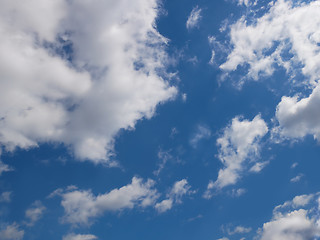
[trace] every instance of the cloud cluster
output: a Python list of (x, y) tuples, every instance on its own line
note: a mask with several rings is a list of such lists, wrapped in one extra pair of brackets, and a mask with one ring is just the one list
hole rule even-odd
[(244, 171), (248, 166), (246, 165), (254, 164), (254, 167), (259, 156), (259, 141), (268, 131), (268, 127), (260, 115), (256, 115), (252, 121), (235, 117), (232, 121), (230, 125), (225, 128), (222, 137), (216, 140), (219, 148), (219, 153), (218, 157), (224, 167), (219, 170), (217, 181), (208, 185), (208, 190), (215, 188), (220, 189), (229, 185), (235, 184), (240, 178)]
[[(320, 11), (320, 5), (318, 1), (311, 1), (306, 3), (289, 0), (280, 0), (269, 3), (270, 8), (268, 12), (256, 19), (249, 19), (243, 17), (231, 26), (230, 36), (233, 49), (229, 55), (227, 61), (220, 66), (221, 69), (227, 71), (234, 71), (240, 66), (244, 66), (248, 65), (248, 77), (257, 80), (261, 76), (266, 75), (271, 76), (277, 66), (283, 67), (288, 72), (293, 74), (297, 71), (309, 78), (308, 83), (315, 84), (319, 77), (320, 69), (319, 65), (320, 57), (320, 32), (319, 28), (320, 20), (319, 9)], [(247, 1), (239, 1), (244, 3)]]
[(168, 57), (165, 51), (166, 39), (159, 34), (154, 25), (158, 14), (158, 5), (156, 0), (95, 0), (91, 1), (83, 0), (76, 1), (58, 0), (27, 0), (22, 3), (17, 0), (7, 1), (1, 0), (0, 19), (0, 49), (2, 53), (0, 57), (0, 143), (6, 150), (11, 151), (18, 147), (23, 148), (33, 147), (44, 142), (60, 142), (71, 148), (76, 157), (81, 160), (90, 160), (96, 163), (108, 161), (108, 157), (112, 152), (114, 137), (120, 129), (132, 129), (138, 120), (152, 117), (157, 105), (174, 97), (177, 91), (166, 79), (165, 69), (168, 62)]
[(277, 206), (274, 210), (273, 217), (271, 221), (264, 224), (262, 229), (260, 229), (260, 234), (259, 239), (264, 240), (271, 240), (275, 239), (292, 240), (292, 239), (299, 240), (310, 240), (318, 238), (320, 236), (319, 213), (319, 194), (312, 194), (306, 195), (297, 196), (292, 200), (286, 202), (282, 205)]

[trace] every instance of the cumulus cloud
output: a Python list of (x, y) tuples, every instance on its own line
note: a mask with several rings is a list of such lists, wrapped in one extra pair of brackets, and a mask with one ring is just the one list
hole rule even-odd
[(282, 97), (281, 102), (278, 104), (276, 112), (276, 118), (279, 123), (278, 129), (275, 129), (280, 136), (286, 138), (302, 138), (309, 134), (314, 136), (315, 139), (320, 140), (320, 113), (319, 109), (320, 99), (320, 86), (316, 86), (313, 90), (310, 96), (301, 99), (297, 96), (291, 97)]
[(275, 217), (273, 220), (263, 225), (263, 230), (261, 240), (271, 240), (276, 239), (291, 240), (295, 239), (296, 240), (310, 240), (315, 239), (315, 237), (319, 236), (319, 226), (317, 226), (313, 219), (310, 219), (307, 215), (308, 211), (301, 209), (300, 210), (296, 210), (280, 216)]
[(202, 17), (201, 15), (202, 9), (197, 6), (193, 8), (187, 20), (186, 25), (186, 26), (188, 30), (192, 29), (196, 27), (198, 27), (199, 23), (199, 21), (200, 21)]
[(90, 234), (76, 234), (72, 233), (70, 234), (69, 234), (63, 237), (63, 240), (92, 240), (99, 239), (95, 236)]
[(272, 220), (264, 224), (260, 232), (259, 239), (264, 240), (282, 239), (285, 240), (310, 240), (315, 239), (320, 236), (319, 215), (319, 193), (315, 194), (296, 196), (293, 200), (285, 202), (284, 204), (278, 206), (274, 209), (273, 216)]
[(157, 211), (161, 213), (171, 209), (174, 203), (181, 203), (182, 201), (182, 197), (185, 195), (192, 194), (191, 187), (186, 179), (182, 179), (182, 180), (175, 182), (169, 193), (167, 195), (167, 199), (165, 199), (155, 205), (155, 207), (157, 210)]
[(18, 225), (15, 223), (14, 223), (10, 225), (0, 226), (0, 240), (19, 240), (23, 239), (24, 233), (24, 231), (19, 229), (19, 225)]
[(219, 153), (218, 157), (224, 167), (219, 170), (217, 181), (208, 185), (208, 190), (215, 188), (220, 189), (229, 185), (233, 185), (239, 180), (245, 169), (247, 169), (249, 164), (256, 164), (257, 159), (259, 156), (259, 144), (260, 140), (268, 131), (268, 127), (260, 115), (256, 115), (252, 121), (235, 117), (230, 125), (225, 128), (222, 136), (216, 141), (219, 148)]
[(138, 120), (152, 117), (157, 105), (174, 97), (178, 91), (169, 84), (165, 70), (168, 60), (165, 48), (167, 41), (154, 27), (159, 8), (156, 0), (109, 0), (105, 1), (99, 0), (90, 1), (44, 0), (9, 1), (1, 0), (0, 19), (0, 49), (2, 53), (0, 57), (0, 143), (7, 151), (13, 151), (16, 147), (27, 148), (34, 147), (43, 142), (60, 142), (71, 148), (76, 158), (82, 160), (90, 160), (96, 163), (108, 162), (108, 157), (112, 154), (114, 138), (120, 129), (133, 129)]
[[(282, 0), (274, 1), (267, 13), (256, 19), (251, 19), (252, 15), (248, 18), (244, 16), (231, 26), (230, 35), (230, 41), (233, 48), (226, 61), (219, 67), (225, 71), (233, 71), (240, 67), (248, 66), (248, 77), (257, 81), (260, 76), (269, 76), (273, 74), (276, 65), (282, 67), (292, 75), (298, 71), (310, 79), (307, 82), (314, 85), (319, 78), (320, 69), (319, 65), (320, 57), (320, 32), (319, 28), (320, 20), (319, 9), (320, 11), (320, 5), (319, 1), (309, 1), (306, 3), (302, 1)], [(240, 1), (238, 2), (246, 5), (249, 1)]]
[(118, 211), (126, 209), (131, 209), (134, 207), (138, 206), (143, 208), (149, 206), (154, 205), (158, 197), (158, 193), (153, 187), (155, 183), (152, 179), (145, 182), (140, 178), (134, 177), (131, 183), (118, 189), (114, 189), (109, 192), (95, 196), (90, 190), (75, 190), (74, 188), (64, 191), (55, 191), (54, 195), (60, 195), (62, 198), (61, 204), (66, 212), (63, 219), (66, 222), (77, 225), (87, 225), (91, 224), (91, 220), (102, 215), (105, 211)]
[(32, 205), (31, 207), (26, 210), (25, 215), (26, 219), (28, 219), (28, 222), (25, 224), (28, 226), (33, 226), (36, 222), (42, 218), (43, 214), (46, 209), (46, 207), (39, 201), (35, 201)]

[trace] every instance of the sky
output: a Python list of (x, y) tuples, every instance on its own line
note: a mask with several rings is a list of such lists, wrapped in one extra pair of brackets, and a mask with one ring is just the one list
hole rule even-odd
[(320, 2), (316, 0), (129, 0), (0, 0), (0, 240), (120, 240), (124, 239), (185, 240), (320, 240), (320, 108)]

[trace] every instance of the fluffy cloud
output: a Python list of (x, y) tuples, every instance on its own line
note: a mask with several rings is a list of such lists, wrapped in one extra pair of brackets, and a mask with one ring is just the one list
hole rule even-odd
[[(233, 49), (229, 55), (227, 61), (220, 66), (221, 69), (227, 71), (234, 71), (240, 66), (248, 65), (248, 76), (258, 81), (259, 75), (271, 75), (274, 71), (276, 65), (283, 67), (288, 72), (295, 73), (297, 70), (309, 78), (309, 83), (314, 84), (318, 78), (320, 71), (319, 63), (320, 59), (320, 32), (319, 28), (320, 20), (319, 9), (320, 11), (320, 5), (319, 1), (308, 1), (308, 3), (300, 2), (289, 0), (280, 0), (269, 3), (269, 11), (257, 19), (253, 19), (244, 17), (231, 26), (230, 36)], [(247, 1), (239, 1), (245, 5)]]
[(3, 226), (5, 227), (0, 227), (0, 240), (19, 240), (23, 239), (24, 233), (24, 231), (19, 229), (19, 227), (16, 223), (12, 223), (14, 224)]
[(192, 194), (191, 187), (186, 179), (182, 179), (182, 180), (175, 182), (169, 193), (167, 195), (167, 199), (163, 200), (155, 205), (155, 207), (157, 210), (157, 211), (161, 213), (171, 209), (174, 203), (180, 203), (183, 201), (181, 200), (184, 195)]
[(295, 210), (284, 215), (278, 216), (270, 222), (264, 224), (263, 228), (263, 232), (260, 240), (271, 240), (275, 239), (292, 240), (311, 240), (318, 236), (319, 236), (319, 227), (315, 224), (314, 220), (310, 219), (307, 215), (307, 211), (302, 209), (298, 210)]
[(188, 30), (192, 29), (196, 27), (198, 27), (199, 21), (200, 21), (202, 17), (201, 15), (202, 9), (197, 6), (193, 8), (187, 20), (186, 25), (186, 26)]
[[(233, 49), (228, 56), (227, 61), (220, 65), (220, 68), (225, 71), (234, 71), (239, 67), (248, 67), (248, 77), (253, 79), (258, 80), (261, 75), (272, 75), (277, 65), (285, 69), (289, 78), (295, 83), (308, 85), (312, 89), (312, 93), (308, 97), (300, 93), (294, 96), (283, 96), (276, 110), (276, 119), (280, 125), (272, 131), (282, 139), (291, 138), (296, 139), (305, 137), (307, 135), (313, 135), (315, 139), (319, 139), (320, 133), (320, 112), (318, 108), (320, 101), (320, 88), (318, 83), (320, 72), (320, 31), (318, 26), (320, 25), (320, 5), (319, 1), (307, 1), (277, 0), (269, 4), (264, 15), (256, 19), (249, 17), (243, 17), (231, 26), (230, 35), (230, 41)], [(240, 1), (242, 4), (246, 1)], [(303, 75), (296, 77), (299, 74)]]
[[(273, 218), (270, 222), (265, 223), (260, 231), (259, 239), (264, 240), (282, 239), (285, 240), (311, 240), (316, 238), (320, 236), (319, 215), (319, 194), (312, 194), (306, 195), (296, 196), (293, 200), (285, 202), (284, 204), (278, 206), (274, 209)], [(306, 207), (304, 209), (300, 207)]]
[(218, 177), (215, 182), (208, 185), (208, 190), (215, 188), (219, 188), (220, 189), (229, 185), (235, 184), (239, 179), (245, 169), (247, 169), (250, 164), (255, 164), (259, 155), (259, 141), (268, 131), (268, 127), (262, 118), (258, 114), (252, 121), (246, 120), (242, 120), (238, 117), (235, 117), (232, 121), (231, 125), (225, 128), (222, 136), (216, 141), (219, 148), (219, 159), (225, 167), (219, 170)]
[(61, 191), (55, 191), (55, 194), (61, 195), (62, 199), (61, 204), (65, 211), (64, 221), (73, 224), (77, 224), (86, 225), (90, 224), (92, 219), (101, 215), (107, 211), (119, 211), (125, 209), (130, 209), (136, 206), (145, 207), (153, 205), (158, 197), (158, 193), (153, 187), (155, 183), (151, 180), (144, 182), (141, 178), (134, 177), (131, 183), (118, 189), (115, 189), (107, 193), (95, 196), (90, 190), (75, 190), (74, 186), (65, 192)]
[(28, 220), (28, 222), (26, 223), (28, 226), (32, 226), (42, 217), (44, 212), (46, 209), (46, 207), (39, 201), (35, 201), (30, 208), (26, 210), (25, 215), (25, 216)]
[(316, 86), (313, 90), (309, 97), (303, 98), (299, 100), (298, 96), (290, 97), (282, 97), (281, 102), (278, 104), (276, 112), (276, 118), (279, 123), (279, 127), (280, 128), (276, 129), (281, 136), (287, 138), (301, 138), (307, 135), (313, 135), (315, 139), (320, 140), (320, 113), (319, 109), (320, 99), (320, 86)]
[(97, 163), (108, 161), (108, 156), (112, 154), (113, 140), (119, 129), (132, 129), (139, 119), (152, 117), (157, 105), (174, 97), (177, 92), (176, 88), (170, 86), (165, 70), (168, 58), (165, 49), (166, 39), (159, 34), (155, 28), (158, 6), (156, 0), (110, 0), (78, 1), (56, 0), (27, 0), (21, 4), (18, 0), (8, 1), (1, 0), (0, 19), (0, 49), (2, 53), (0, 57), (0, 77), (1, 81), (0, 94), (0, 144), (10, 151), (17, 147), (26, 148), (33, 147), (43, 142), (61, 142), (72, 149), (76, 157), (81, 160), (89, 159)]
[(97, 237), (93, 235), (89, 234), (84, 234), (86, 235), (80, 234), (69, 234), (65, 236), (64, 235), (63, 240), (93, 240), (97, 239)]

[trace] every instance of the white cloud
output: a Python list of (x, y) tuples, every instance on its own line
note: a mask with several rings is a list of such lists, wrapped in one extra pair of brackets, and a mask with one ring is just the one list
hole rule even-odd
[(115, 189), (107, 193), (95, 196), (90, 190), (74, 190), (73, 187), (70, 191), (62, 192), (56, 192), (56, 194), (60, 194), (62, 198), (61, 204), (65, 211), (64, 221), (73, 224), (77, 224), (86, 225), (90, 224), (92, 219), (101, 215), (107, 211), (119, 211), (125, 209), (131, 209), (137, 206), (142, 207), (153, 206), (158, 197), (158, 193), (153, 187), (155, 183), (151, 179), (145, 182), (140, 178), (134, 177), (131, 183), (118, 189)]
[(167, 162), (173, 159), (173, 157), (170, 152), (171, 151), (164, 151), (161, 149), (160, 149), (157, 155), (158, 155), (158, 160), (159, 158), (160, 162), (158, 166), (158, 169), (153, 172), (156, 176), (158, 176), (164, 168)]
[(276, 215), (284, 209), (293, 208), (291, 209), (296, 209), (302, 207), (306, 207), (309, 203), (310, 205), (311, 201), (315, 199), (315, 197), (319, 194), (304, 194), (306, 195), (301, 195), (295, 196), (292, 200), (288, 201), (287, 201), (281, 205), (276, 206), (273, 211), (274, 213), (274, 215)]
[(187, 94), (185, 93), (183, 93), (181, 97), (183, 102), (186, 102), (187, 100)]
[(293, 198), (292, 202), (292, 206), (296, 208), (299, 207), (303, 207), (310, 203), (310, 202), (314, 197), (316, 195), (312, 194), (309, 194), (311, 195), (300, 195)]
[[(276, 239), (291, 240), (309, 240), (315, 239), (320, 236), (319, 213), (319, 194), (302, 195), (294, 197), (293, 200), (285, 202), (285, 203), (276, 207), (273, 212), (273, 216), (272, 220), (264, 224), (262, 229), (260, 230), (260, 234), (259, 239), (264, 240), (272, 240)], [(308, 207), (306, 206), (311, 205)]]
[(315, 221), (307, 216), (308, 211), (301, 209), (300, 210), (296, 210), (285, 214), (276, 216), (273, 220), (263, 225), (261, 240), (272, 240), (276, 239), (289, 240), (310, 240), (315, 239), (315, 237), (319, 236), (320, 231), (319, 226), (316, 225)]
[(298, 96), (290, 97), (282, 97), (281, 102), (278, 104), (276, 112), (276, 118), (279, 123), (279, 127), (280, 128), (276, 129), (281, 136), (287, 138), (302, 138), (309, 134), (314, 136), (315, 139), (320, 140), (320, 113), (319, 109), (320, 101), (320, 86), (316, 86), (313, 90), (309, 97), (303, 98), (299, 100)]
[(252, 121), (246, 120), (242, 120), (238, 117), (235, 117), (232, 121), (231, 125), (226, 127), (224, 130), (223, 136), (216, 141), (219, 148), (219, 153), (218, 157), (224, 166), (225, 167), (219, 170), (217, 181), (210, 187), (220, 188), (235, 184), (239, 180), (245, 169), (247, 169), (248, 165), (256, 162), (259, 155), (259, 143), (261, 138), (268, 132), (268, 127), (262, 118), (258, 114)]
[(298, 175), (290, 179), (290, 182), (296, 183), (294, 182), (299, 182), (304, 175), (302, 174), (298, 174)]
[(199, 23), (199, 21), (200, 21), (202, 17), (201, 15), (202, 9), (197, 6), (193, 8), (187, 20), (186, 25), (186, 26), (188, 30), (192, 29), (196, 27), (198, 27)]
[(174, 200), (170, 198), (168, 199), (163, 200), (155, 205), (156, 210), (161, 213), (165, 212), (171, 209), (173, 205), (173, 202)]
[(203, 195), (203, 198), (208, 199), (210, 199), (212, 196), (212, 190), (214, 189), (215, 185), (213, 181), (211, 180), (210, 180), (207, 186), (207, 188)]
[[(276, 0), (273, 4), (269, 4), (270, 8), (265, 14), (258, 18), (254, 19), (243, 17), (231, 26), (230, 35), (230, 40), (233, 48), (226, 61), (219, 67), (227, 72), (234, 71), (239, 67), (248, 65), (248, 77), (257, 80), (263, 75), (272, 75), (277, 66), (283, 67), (292, 81), (298, 84), (306, 84), (313, 92), (308, 96), (304, 96), (301, 93), (294, 96), (283, 96), (276, 110), (276, 116), (279, 126), (273, 129), (274, 134), (276, 141), (288, 138), (298, 139), (309, 135), (313, 135), (315, 139), (319, 140), (320, 132), (320, 112), (318, 108), (320, 101), (320, 87), (318, 82), (320, 73), (320, 31), (319, 27), (320, 21), (320, 1), (299, 2), (290, 0)], [(296, 77), (297, 74), (302, 74), (302, 76)]]
[(15, 223), (14, 223), (10, 225), (2, 226), (0, 228), (0, 240), (19, 240), (23, 239), (24, 233), (24, 231), (19, 229), (19, 225), (18, 225)]
[(198, 125), (195, 133), (190, 140), (190, 143), (192, 147), (196, 148), (198, 144), (202, 139), (206, 139), (210, 138), (211, 134), (211, 130), (207, 127), (203, 125)]
[(12, 192), (6, 191), (8, 192), (5, 192), (1, 193), (0, 198), (0, 204), (1, 202), (5, 202), (7, 203), (11, 202), (11, 198)]
[[(25, 148), (34, 147), (43, 142), (61, 142), (72, 149), (76, 157), (81, 160), (90, 160), (96, 163), (107, 162), (113, 150), (114, 137), (120, 129), (132, 129), (139, 119), (152, 117), (157, 105), (174, 97), (178, 91), (166, 80), (165, 68), (169, 59), (165, 51), (166, 39), (159, 34), (155, 28), (158, 6), (156, 0), (94, 0), (89, 2), (85, 0), (74, 1), (58, 0), (27, 0), (22, 3), (17, 0), (7, 1), (1, 0), (0, 19), (0, 49), (2, 53), (0, 57), (0, 144), (10, 151), (18, 147)], [(64, 52), (63, 47), (69, 48), (72, 53)]]
[[(248, 72), (248, 77), (257, 80), (262, 75), (266, 75), (270, 76), (275, 70), (275, 65), (283, 67), (286, 71), (291, 73), (300, 72), (309, 78), (309, 83), (314, 84), (319, 77), (320, 69), (319, 65), (320, 59), (320, 48), (319, 44), (320, 40), (320, 32), (319, 28), (320, 20), (319, 9), (320, 11), (320, 5), (319, 1), (311, 1), (307, 3), (288, 0), (278, 0), (271, 6), (269, 11), (257, 19), (248, 19), (244, 16), (231, 26), (230, 36), (233, 49), (229, 55), (227, 61), (220, 66), (221, 69), (227, 71), (234, 71), (240, 66), (249, 65)], [(245, 4), (246, 1), (239, 1)]]
[(249, 0), (238, 0), (238, 4), (241, 5), (249, 6)]
[(63, 237), (63, 240), (92, 240), (99, 239), (95, 236), (90, 234), (76, 234), (70, 233), (72, 234), (69, 234)]
[(243, 5), (247, 7), (254, 5), (256, 5), (258, 0), (238, 0), (238, 5), (241, 5), (239, 6)]
[(246, 193), (248, 191), (246, 189), (240, 188), (238, 189), (232, 189), (231, 194), (231, 196), (235, 197), (239, 197)]
[(28, 226), (33, 226), (37, 221), (41, 219), (43, 215), (46, 208), (40, 201), (35, 201), (30, 208), (27, 209), (25, 213), (25, 216), (28, 220), (29, 221), (25, 224)]
[(255, 165), (251, 167), (249, 171), (252, 172), (258, 173), (269, 164), (269, 161), (264, 161), (266, 162), (259, 162), (255, 163)]
[(248, 233), (251, 232), (252, 228), (248, 228), (241, 226), (236, 226), (233, 230), (229, 229), (227, 229), (229, 235), (240, 234)]
[(156, 210), (161, 213), (171, 209), (172, 208), (174, 203), (178, 203), (176, 204), (182, 203), (182, 198), (184, 195), (188, 195), (194, 193), (194, 191), (190, 191), (191, 187), (186, 179), (182, 179), (182, 180), (175, 182), (169, 193), (167, 195), (167, 199), (163, 200), (155, 205)]
[[(0, 160), (0, 175), (1, 177), (2, 173), (6, 172), (13, 171), (13, 168), (8, 165), (4, 163)], [(0, 153), (1, 155), (1, 150)]]

